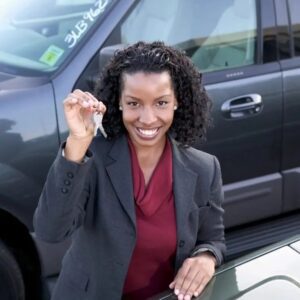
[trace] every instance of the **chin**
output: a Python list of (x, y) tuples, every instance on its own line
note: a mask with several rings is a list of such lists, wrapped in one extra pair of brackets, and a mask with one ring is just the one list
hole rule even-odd
[(165, 132), (162, 136), (160, 132), (157, 136), (153, 137), (145, 137), (141, 136), (136, 133), (135, 132), (133, 136), (131, 133), (130, 137), (132, 141), (138, 145), (143, 146), (151, 147), (159, 145), (159, 144), (164, 142), (166, 137), (166, 133)]

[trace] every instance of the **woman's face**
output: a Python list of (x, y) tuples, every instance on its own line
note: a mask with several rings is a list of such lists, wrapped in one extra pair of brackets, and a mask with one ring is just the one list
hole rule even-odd
[(124, 125), (133, 143), (137, 147), (157, 147), (162, 146), (165, 142), (166, 134), (172, 123), (174, 115), (174, 106), (177, 106), (177, 102), (172, 85), (170, 76), (168, 72), (165, 71), (161, 73), (149, 73), (139, 72), (131, 74), (123, 74), (123, 89), (121, 94), (120, 105), (122, 108), (122, 116)]

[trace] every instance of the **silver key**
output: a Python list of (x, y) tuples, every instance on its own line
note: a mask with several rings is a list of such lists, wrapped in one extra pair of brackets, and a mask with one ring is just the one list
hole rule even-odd
[(95, 124), (94, 132), (94, 136), (98, 135), (97, 134), (97, 132), (98, 128), (99, 128), (102, 134), (106, 139), (107, 137), (107, 135), (103, 127), (102, 123), (103, 115), (102, 113), (96, 113), (98, 112), (94, 113), (93, 117)]

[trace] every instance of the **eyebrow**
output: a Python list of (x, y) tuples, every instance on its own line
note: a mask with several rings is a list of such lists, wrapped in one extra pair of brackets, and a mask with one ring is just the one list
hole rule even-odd
[[(140, 101), (141, 99), (140, 98), (129, 95), (123, 95), (126, 97), (132, 98), (132, 99)], [(171, 94), (166, 94), (162, 95), (155, 99), (156, 100), (158, 100), (164, 97), (171, 96)]]

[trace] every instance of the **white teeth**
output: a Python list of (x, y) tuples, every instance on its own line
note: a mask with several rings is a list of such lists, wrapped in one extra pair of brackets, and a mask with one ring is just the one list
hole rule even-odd
[(141, 128), (138, 129), (140, 133), (146, 136), (150, 137), (156, 134), (158, 130), (158, 128), (149, 130), (150, 129), (144, 130), (146, 129), (139, 129)]

